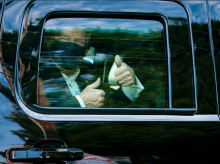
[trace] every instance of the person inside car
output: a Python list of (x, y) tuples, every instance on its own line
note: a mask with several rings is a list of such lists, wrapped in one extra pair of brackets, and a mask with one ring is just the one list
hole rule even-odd
[[(144, 88), (136, 76), (134, 70), (129, 66), (123, 62), (119, 55), (116, 55), (107, 62), (107, 58), (105, 61), (105, 65), (96, 69), (95, 64), (97, 59), (95, 55), (94, 48), (88, 46), (90, 32), (79, 29), (74, 29), (65, 34), (70, 38), (69, 42), (58, 42), (55, 48), (50, 48), (49, 57), (55, 67), (47, 70), (47, 74), (45, 74), (45, 70), (40, 71), (40, 79), (38, 85), (38, 105), (43, 106), (60, 106), (83, 107), (99, 108), (107, 105), (104, 101), (108, 99), (109, 103), (113, 103), (108, 98), (112, 98), (126, 102), (135, 102), (141, 92)], [(100, 76), (102, 78), (102, 82), (108, 81), (106, 85), (102, 85)], [(51, 94), (50, 91), (55, 91), (55, 94)], [(43, 81), (48, 81), (45, 86)], [(106, 71), (108, 74), (104, 75)], [(93, 72), (98, 69), (99, 71)]]

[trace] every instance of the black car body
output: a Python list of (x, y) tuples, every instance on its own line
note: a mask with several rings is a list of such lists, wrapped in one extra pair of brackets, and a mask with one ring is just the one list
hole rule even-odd
[[(51, 158), (50, 154), (48, 159), (37, 159), (40, 155), (32, 159), (22, 155), (13, 155), (12, 150), (28, 150), (37, 146), (40, 140), (42, 148), (60, 148), (64, 147), (80, 149), (87, 153), (81, 162), (95, 163), (99, 162), (134, 163), (214, 163), (218, 158), (218, 152), (220, 132), (219, 125), (219, 98), (218, 93), (220, 82), (219, 78), (220, 68), (220, 51), (219, 47), (220, 37), (220, 14), (219, 9), (220, 1), (203, 0), (197, 1), (89, 1), (24, 1), (2, 0), (1, 5), (1, 14), (0, 91), (0, 163), (26, 162), (35, 163), (70, 161), (72, 160), (64, 156)], [(39, 59), (45, 23), (49, 20), (57, 18), (82, 18), (140, 20), (157, 20), (163, 25), (164, 37), (165, 66), (166, 78), (166, 102), (163, 107), (129, 108), (103, 108), (99, 109), (63, 108), (40, 107), (33, 102), (36, 96), (31, 87), (36, 89), (39, 66)], [(25, 79), (21, 80), (22, 72)], [(153, 43), (151, 49), (155, 48)], [(23, 57), (21, 62), (19, 56)]]

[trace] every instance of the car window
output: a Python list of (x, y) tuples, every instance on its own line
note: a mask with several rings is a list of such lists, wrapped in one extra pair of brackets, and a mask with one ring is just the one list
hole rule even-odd
[(163, 108), (168, 107), (168, 78), (166, 44), (163, 24), (156, 20), (122, 19), (98, 18), (54, 18), (47, 21), (44, 26), (42, 40), (39, 62), (39, 69), (37, 91), (37, 105), (41, 106), (60, 107), (67, 107), (128, 108)]

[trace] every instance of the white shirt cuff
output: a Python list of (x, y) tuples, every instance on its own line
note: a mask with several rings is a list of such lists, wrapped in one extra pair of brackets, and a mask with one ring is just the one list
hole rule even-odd
[(75, 96), (79, 103), (81, 107), (86, 107), (83, 101), (79, 95), (77, 95)]
[(136, 100), (139, 96), (141, 91), (145, 89), (144, 88), (143, 86), (137, 77), (135, 75), (136, 81), (136, 85), (132, 85), (127, 87), (122, 86), (122, 89), (124, 93), (132, 102), (136, 101)]

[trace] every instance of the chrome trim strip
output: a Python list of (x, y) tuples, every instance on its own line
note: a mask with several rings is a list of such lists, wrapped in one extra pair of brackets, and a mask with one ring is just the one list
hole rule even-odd
[[(44, 121), (139, 121), (150, 122), (155, 121), (153, 122), (166, 121), (170, 121), (189, 122), (219, 122), (219, 120), (218, 115), (203, 115), (185, 116), (181, 116), (161, 115), (49, 115), (41, 114), (34, 112), (30, 110), (23, 104), (21, 100), (18, 100), (18, 103), (24, 112), (31, 117), (35, 119), (43, 120)], [(16, 96), (18, 94), (16, 89)]]
[(166, 45), (167, 49), (167, 54), (168, 70), (168, 82), (169, 96), (168, 94), (169, 98), (169, 107), (171, 110), (172, 106), (172, 79), (171, 75), (172, 77), (171, 72), (171, 57), (170, 50), (169, 37), (168, 26), (168, 22), (166, 18), (162, 17), (164, 19), (165, 27), (166, 42), (167, 44), (166, 43), (167, 47)]
[(210, 10), (209, 3), (210, 2), (206, 1), (207, 11), (208, 20), (209, 34), (210, 46), (211, 50), (211, 54), (213, 65), (213, 69), (214, 75), (215, 85), (216, 99), (218, 114), (219, 117), (219, 106), (218, 91), (218, 86), (217, 82), (218, 83), (217, 79), (216, 64), (215, 59), (214, 46), (212, 34), (212, 28), (211, 19), (211, 15)]
[(141, 121), (148, 122), (156, 121), (154, 122), (165, 121), (170, 121), (189, 122), (219, 122), (219, 118), (217, 114), (215, 115), (202, 115), (186, 116), (182, 116), (162, 115), (54, 115), (40, 114), (32, 111), (26, 107), (20, 98), (18, 94), (18, 90), (16, 88), (15, 90), (15, 94), (17, 98), (17, 101), (22, 110), (29, 116), (35, 119), (46, 121)]

